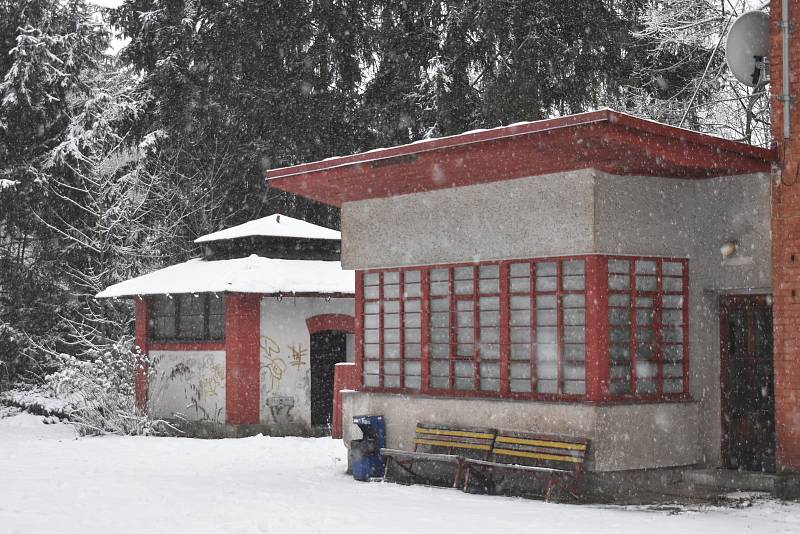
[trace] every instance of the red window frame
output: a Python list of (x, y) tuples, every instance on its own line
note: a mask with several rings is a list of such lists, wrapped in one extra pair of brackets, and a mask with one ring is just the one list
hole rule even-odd
[[(610, 400), (621, 400), (634, 399), (644, 401), (669, 400), (683, 400), (689, 398), (689, 329), (688, 325), (689, 267), (687, 258), (628, 256), (606, 256), (606, 266), (612, 261), (628, 262), (628, 288), (617, 290), (607, 287), (608, 295), (629, 295), (630, 305), (628, 309), (630, 334), (627, 342), (630, 365), (630, 390), (626, 393), (615, 394), (610, 390), (614, 379), (610, 377), (605, 397)], [(640, 329), (651, 329), (653, 334), (652, 347), (653, 357), (649, 360), (642, 357), (642, 363), (651, 362), (656, 365), (655, 385), (657, 389), (652, 393), (637, 393), (638, 381), (639, 345), (645, 343), (638, 338)], [(674, 360), (666, 360), (664, 348), (670, 346), (680, 346), (682, 357), (680, 357), (682, 390), (678, 392), (664, 392), (665, 380), (676, 380), (676, 377), (665, 377), (664, 371), (665, 365), (674, 364)], [(665, 298), (681, 296), (679, 307), (670, 306), (666, 307), (667, 311), (681, 311), (681, 323), (676, 326), (668, 325), (663, 321)], [(652, 325), (639, 326), (638, 311), (647, 308), (638, 306), (638, 298), (652, 299)], [(637, 286), (637, 276), (653, 276), (655, 280), (655, 290), (641, 289)], [(655, 262), (655, 271), (653, 275), (637, 272), (638, 262)], [(664, 332), (669, 329), (680, 330), (680, 343), (664, 339)], [(679, 264), (683, 267), (679, 275), (664, 273), (663, 268), (664, 264)], [(664, 278), (681, 280), (681, 291), (665, 288)], [(609, 347), (623, 344), (613, 342), (609, 337)], [(613, 327), (609, 323), (608, 330)]]
[[(459, 397), (494, 397), (518, 399), (591, 402), (681, 401), (689, 399), (688, 260), (684, 258), (616, 255), (580, 255), (571, 256), (463, 263), (356, 271), (356, 359), (364, 391)], [(608, 261), (620, 259), (630, 261), (632, 266), (639, 260), (658, 262), (657, 289), (651, 294), (659, 304), (664, 294), (661, 273), (661, 262), (678, 262), (682, 264), (682, 298), (683, 390), (678, 393), (663, 393), (663, 354), (660, 347), (660, 332), (655, 334), (658, 359), (658, 386), (655, 394), (635, 395), (635, 381), (631, 394), (613, 395), (609, 393), (609, 296)], [(400, 315), (400, 372), (399, 387), (387, 387), (384, 382), (383, 312), (379, 321), (379, 381), (377, 385), (365, 385), (364, 362), (377, 360), (364, 356), (365, 332), (365, 303), (380, 301), (383, 297), (383, 277), (386, 272), (397, 272), (400, 279), (399, 311)], [(554, 261), (558, 267), (556, 295), (557, 301), (557, 393), (538, 393), (536, 370), (536, 294), (535, 264)], [(585, 296), (584, 382), (586, 391), (581, 394), (564, 393), (564, 318), (563, 295), (582, 292)], [(448, 357), (448, 388), (431, 388), (431, 272), (437, 269), (448, 269), (449, 348)], [(511, 391), (510, 386), (510, 332), (511, 298), (523, 294), (531, 299), (530, 340), (531, 392)], [(420, 388), (406, 388), (404, 381), (404, 314), (403, 283), (406, 271), (420, 271), (420, 333), (421, 349)], [(499, 372), (500, 386), (495, 390), (480, 390), (479, 326), (480, 322), (478, 300), (483, 296), (500, 297)], [(456, 355), (458, 343), (455, 320), (458, 300), (473, 300), (473, 389), (454, 388)], [(563, 261), (584, 260), (584, 289), (577, 291), (563, 290)], [(530, 293), (510, 291), (510, 264), (530, 263)], [(499, 291), (481, 295), (479, 288), (480, 267), (494, 265), (499, 267)], [(471, 295), (455, 295), (453, 270), (465, 267), (473, 268), (473, 291)], [(364, 275), (379, 277), (379, 298), (364, 298)], [(631, 318), (635, 321), (635, 309), (631, 305)], [(660, 308), (655, 319), (660, 327)], [(636, 369), (635, 357), (631, 362), (631, 369)]]

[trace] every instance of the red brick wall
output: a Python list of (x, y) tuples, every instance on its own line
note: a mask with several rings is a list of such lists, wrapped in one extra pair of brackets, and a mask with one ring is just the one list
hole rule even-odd
[(231, 424), (257, 424), (259, 417), (260, 381), (259, 374), (260, 363), (259, 356), (260, 324), (260, 296), (253, 294), (228, 294), (226, 301), (226, 328), (225, 339), (226, 361), (226, 423)]
[[(772, 210), (774, 349), (777, 450), (779, 470), (800, 472), (800, 183), (797, 178), (800, 163), (800, 101), (792, 107), (791, 116), (791, 139), (783, 140), (783, 102), (777, 98), (782, 92), (782, 32), (779, 25), (781, 14), (781, 0), (772, 0), (770, 8), (771, 25), (771, 55), (772, 131), (780, 159), (780, 180), (773, 181)], [(800, 97), (800, 29), (800, 0), (789, 0), (789, 17), (795, 32), (790, 38), (790, 91), (796, 98)]]

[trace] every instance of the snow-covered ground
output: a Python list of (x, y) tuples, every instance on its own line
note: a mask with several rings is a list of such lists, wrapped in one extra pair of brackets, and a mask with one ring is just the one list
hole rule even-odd
[(346, 454), (342, 442), (324, 438), (315, 439), (258, 437), (234, 440), (201, 440), (174, 438), (110, 437), (77, 439), (68, 424), (42, 424), (42, 417), (20, 414), (0, 419), (0, 533), (124, 533), (128, 532), (245, 533), (459, 533), (529, 532), (546, 533), (625, 533), (650, 534), (684, 532), (713, 533), (800, 533), (800, 504), (787, 504), (764, 498), (745, 508), (707, 507), (646, 508), (555, 504), (523, 499), (469, 495), (450, 489), (356, 482), (345, 474)]

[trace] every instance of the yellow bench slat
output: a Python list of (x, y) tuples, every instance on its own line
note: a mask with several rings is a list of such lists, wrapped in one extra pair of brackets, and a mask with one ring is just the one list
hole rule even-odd
[(585, 444), (579, 444), (562, 442), (546, 441), (533, 439), (519, 438), (504, 436), (499, 436), (495, 439), (497, 443), (504, 443), (524, 445), (537, 446), (562, 449), (583, 451), (587, 448)]
[(578, 457), (566, 456), (552, 454), (536, 453), (506, 449), (502, 449), (494, 448), (492, 452), (496, 455), (514, 456), (519, 457), (558, 461), (574, 463), (583, 463), (583, 459)]
[(475, 432), (454, 430), (438, 429), (430, 429), (418, 427), (417, 426), (416, 433), (421, 434), (425, 434), (449, 436), (466, 437), (480, 439), (493, 439), (495, 434)]
[(447, 447), (472, 449), (488, 451), (492, 449), (490, 445), (456, 442), (440, 440), (415, 438), (414, 442), (418, 445), (427, 445)]

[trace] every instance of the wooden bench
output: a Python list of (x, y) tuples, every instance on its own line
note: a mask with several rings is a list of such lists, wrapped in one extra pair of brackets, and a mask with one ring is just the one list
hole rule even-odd
[(460, 427), (438, 425), (427, 423), (418, 423), (415, 430), (414, 449), (410, 451), (386, 448), (381, 448), (381, 454), (386, 458), (384, 476), (386, 480), (390, 467), (393, 462), (416, 480), (424, 479), (424, 475), (413, 470), (414, 461), (442, 462), (456, 465), (453, 487), (458, 487), (461, 477), (464, 463), (466, 459), (486, 460), (491, 452), (497, 430), (488, 428)]
[(492, 479), (495, 471), (513, 471), (527, 474), (547, 481), (545, 499), (549, 501), (555, 487), (561, 487), (567, 490), (572, 496), (577, 498), (577, 486), (589, 448), (589, 440), (578, 438), (499, 430), (496, 436), (489, 459), (464, 459), (465, 470), (463, 490), (468, 491), (470, 479), (476, 477), (488, 482)]

